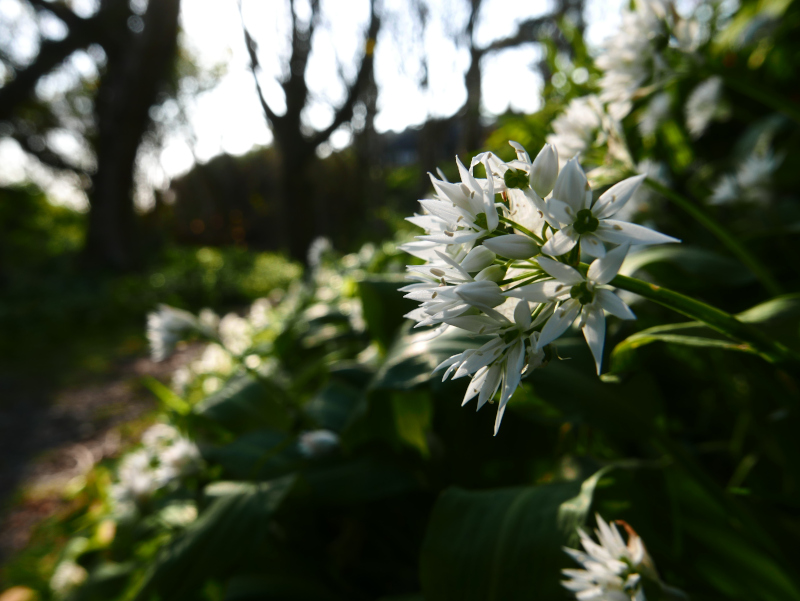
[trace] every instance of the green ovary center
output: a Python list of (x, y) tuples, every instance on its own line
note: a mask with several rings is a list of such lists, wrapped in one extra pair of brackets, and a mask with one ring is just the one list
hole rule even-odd
[(592, 213), (590, 209), (583, 209), (578, 211), (576, 219), (573, 225), (576, 232), (580, 234), (590, 233), (596, 231), (599, 225), (599, 221)]
[(584, 282), (573, 286), (570, 290), (570, 297), (579, 301), (581, 305), (586, 305), (592, 303), (594, 300), (594, 291), (590, 290), (586, 282)]

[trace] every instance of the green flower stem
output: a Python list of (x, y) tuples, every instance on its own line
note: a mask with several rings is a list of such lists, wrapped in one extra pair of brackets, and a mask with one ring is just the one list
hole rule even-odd
[(730, 233), (721, 225), (699, 208), (698, 204), (688, 199), (654, 180), (648, 178), (644, 181), (650, 188), (666, 197), (688, 213), (709, 231), (755, 275), (769, 293), (773, 295), (778, 295), (782, 293), (781, 287), (760, 262)]
[(503, 216), (499, 216), (499, 221), (508, 225), (509, 225), (535, 240), (540, 246), (544, 244), (544, 240), (526, 228), (515, 222)]
[[(623, 275), (618, 275), (609, 283), (614, 287), (637, 294), (690, 318), (704, 323), (713, 329), (743, 344), (741, 350), (754, 352), (773, 364), (800, 363), (800, 354), (777, 342), (756, 328), (740, 321), (734, 316), (717, 308), (666, 288)], [(581, 264), (580, 269), (584, 274), (588, 269), (588, 264)]]

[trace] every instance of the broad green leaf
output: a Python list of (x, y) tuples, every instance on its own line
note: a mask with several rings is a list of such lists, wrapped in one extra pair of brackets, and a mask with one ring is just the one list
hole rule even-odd
[(684, 245), (664, 245), (660, 246), (641, 248), (627, 257), (620, 271), (623, 275), (632, 275), (638, 271), (643, 270), (653, 273), (660, 284), (685, 290), (687, 285), (700, 284), (704, 286), (711, 284), (730, 286), (740, 286), (752, 283), (755, 279), (751, 272), (741, 267), (741, 263), (730, 257), (705, 249)]
[(420, 486), (411, 473), (386, 460), (373, 456), (366, 456), (345, 460), (335, 464), (328, 463), (307, 469), (303, 474), (303, 478), (315, 496), (324, 501), (336, 504), (364, 503), (414, 490)]
[(159, 381), (152, 377), (145, 377), (142, 381), (145, 386), (156, 396), (166, 409), (173, 411), (179, 415), (188, 415), (191, 411), (191, 405)]
[(344, 428), (361, 399), (362, 391), (336, 378), (332, 378), (330, 382), (311, 399), (303, 408), (303, 412), (313, 420), (321, 428), (332, 430), (338, 432)]
[(675, 469), (668, 473), (672, 497), (678, 506), (679, 525), (686, 540), (686, 555), (683, 559), (709, 583), (727, 598), (751, 601), (800, 601), (800, 583), (797, 572), (790, 564), (783, 563), (755, 541), (751, 533), (737, 521), (728, 517), (728, 512), (696, 482)]
[(358, 292), (362, 303), (364, 319), (371, 337), (384, 349), (388, 348), (391, 344), (395, 334), (404, 321), (404, 315), (416, 307), (416, 303), (404, 298), (402, 293), (397, 290), (408, 283), (403, 276), (386, 276), (381, 278), (373, 277), (366, 278), (358, 282)]
[(396, 430), (400, 439), (410, 446), (418, 450), (423, 457), (427, 457), (429, 453), (426, 435), (431, 426), (433, 410), (429, 395), (421, 393), (411, 393), (393, 392), (390, 399)]
[(400, 332), (381, 367), (370, 385), (371, 389), (386, 389), (403, 390), (413, 388), (429, 381), (432, 376), (431, 372), (442, 360), (467, 348), (477, 348), (487, 339), (466, 333), (456, 328), (451, 328), (443, 334), (431, 340), (429, 330), (414, 334), (409, 325)]
[[(611, 373), (617, 373), (629, 369), (634, 363), (636, 350), (644, 346), (657, 342), (707, 348), (712, 348), (749, 353), (755, 353), (754, 349), (746, 344), (731, 340), (700, 322), (686, 322), (652, 327), (632, 335), (617, 345), (611, 353)], [(772, 336), (787, 346), (796, 350), (800, 349), (800, 295), (795, 294), (778, 297), (747, 310), (736, 316), (740, 321), (757, 326), (759, 330)]]
[(283, 601), (343, 601), (342, 597), (333, 593), (320, 582), (321, 576), (317, 574), (287, 574), (262, 574), (250, 576), (242, 576), (232, 579), (226, 588), (224, 601), (262, 601), (266, 599), (279, 599)]
[(271, 428), (277, 430), (284, 430), (289, 427), (290, 419), (285, 409), (288, 400), (282, 390), (266, 380), (257, 380), (248, 374), (232, 378), (218, 391), (194, 406), (194, 414), (203, 417), (232, 432), (239, 433), (262, 428)]
[(203, 455), (206, 460), (217, 463), (223, 467), (225, 477), (246, 480), (267, 480), (295, 470), (302, 461), (293, 438), (283, 433), (272, 430), (260, 430), (246, 433), (229, 444), (219, 447), (204, 448)]
[(241, 485), (228, 495), (218, 497), (185, 532), (174, 540), (160, 555), (146, 574), (135, 597), (136, 601), (151, 599), (155, 593), (162, 599), (173, 601), (186, 598), (203, 585), (209, 578), (224, 577), (239, 565), (241, 560), (265, 542), (270, 518), (294, 485), (295, 477), (289, 476), (271, 482)]
[(425, 601), (476, 601), (548, 599), (565, 598), (560, 583), (560, 569), (570, 564), (562, 548), (574, 538), (576, 526), (584, 521), (599, 474), (584, 482), (567, 482), (528, 487), (477, 491), (467, 491), (456, 488), (449, 489), (440, 496), (433, 509), (421, 554), (421, 577)]

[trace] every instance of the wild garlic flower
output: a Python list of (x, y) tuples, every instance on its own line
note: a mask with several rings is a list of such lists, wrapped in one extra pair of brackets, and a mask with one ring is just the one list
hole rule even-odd
[(715, 76), (702, 82), (693, 90), (686, 103), (685, 110), (687, 127), (692, 137), (699, 138), (705, 131), (713, 119), (724, 116), (725, 110), (722, 104), (722, 78)]
[(340, 439), (339, 435), (332, 431), (323, 429), (303, 432), (299, 437), (298, 442), (298, 448), (301, 454), (309, 458), (316, 458), (328, 455), (337, 449), (340, 443)]
[(561, 582), (564, 587), (575, 594), (576, 599), (582, 600), (613, 601), (646, 601), (644, 590), (644, 581), (651, 581), (661, 585), (656, 569), (639, 535), (625, 522), (617, 521), (627, 532), (627, 544), (614, 523), (606, 523), (600, 516), (596, 515), (597, 527), (595, 533), (599, 542), (595, 542), (582, 528), (578, 530), (584, 552), (568, 548), (564, 549), (584, 569), (565, 569), (561, 572), (569, 579)]
[(559, 175), (552, 197), (547, 202), (536, 196), (534, 201), (544, 215), (547, 222), (557, 231), (542, 247), (542, 252), (554, 256), (562, 255), (570, 251), (580, 242), (582, 250), (593, 257), (604, 257), (606, 252), (604, 243), (642, 245), (677, 242), (677, 239), (659, 233), (639, 225), (611, 219), (630, 199), (646, 176), (640, 175), (629, 178), (613, 186), (594, 202), (585, 175), (576, 158), (568, 162)]
[(151, 355), (154, 361), (162, 361), (172, 354), (178, 341), (188, 332), (198, 328), (198, 323), (195, 317), (190, 313), (161, 303), (157, 312), (148, 313), (147, 324), (147, 337), (150, 345)]
[(253, 329), (248, 320), (234, 313), (229, 313), (220, 320), (219, 329), (219, 336), (224, 347), (234, 355), (239, 356), (243, 354), (249, 349), (252, 344), (253, 334)]
[(186, 438), (174, 427), (166, 424), (155, 424), (142, 435), (142, 447), (123, 457), (117, 469), (117, 483), (112, 486), (112, 498), (123, 509), (146, 500), (159, 490), (177, 478), (190, 474), (199, 468), (201, 459), (199, 450), (195, 444)]
[(68, 559), (60, 562), (54, 571), (49, 584), (52, 591), (58, 598), (65, 597), (72, 591), (84, 583), (88, 576), (87, 570), (78, 564), (74, 560)]
[(764, 151), (752, 153), (738, 168), (735, 174), (725, 174), (715, 185), (711, 199), (712, 204), (722, 204), (734, 202), (748, 202), (756, 204), (766, 204), (772, 197), (772, 183), (773, 175), (783, 160), (783, 156), (776, 156), (769, 148)]
[[(616, 184), (595, 200), (576, 157), (559, 170), (559, 151), (551, 144), (546, 145), (532, 162), (524, 148), (511, 141), (518, 158), (505, 164), (489, 152), (477, 156), (467, 169), (458, 161), (462, 182), (455, 184), (432, 178), (437, 198), (419, 201), (425, 212), (408, 219), (425, 231), (416, 241), (400, 247), (427, 263), (407, 266), (409, 284), (400, 290), (421, 305), (405, 316), (417, 322), (416, 327), (436, 326), (429, 336), (434, 337), (453, 327), (483, 337), (479, 344), (452, 355), (436, 368), (445, 370), (443, 379), (470, 377), (463, 404), (476, 397), (478, 409), (500, 395), (495, 427), (496, 435), (508, 402), (524, 377), (546, 365), (552, 353), (548, 347), (578, 319), (600, 372), (605, 331), (605, 311), (622, 319), (634, 319), (633, 313), (609, 288), (631, 244), (653, 244), (677, 240), (643, 227), (612, 218), (629, 201), (644, 177), (639, 175)], [(581, 251), (598, 259), (588, 267), (578, 268)], [(475, 179), (473, 169), (480, 161), (486, 170), (486, 179)]]
[(551, 125), (554, 132), (547, 137), (547, 142), (556, 148), (563, 165), (566, 161), (587, 150), (595, 141), (602, 126), (604, 110), (598, 96), (590, 95), (572, 99), (562, 114), (555, 118)]

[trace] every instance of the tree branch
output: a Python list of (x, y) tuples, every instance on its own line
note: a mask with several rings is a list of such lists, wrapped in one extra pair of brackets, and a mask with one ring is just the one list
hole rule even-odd
[(249, 32), (245, 24), (242, 12), (241, 0), (239, 6), (246, 46), (250, 60), (249, 66), (254, 80), (258, 97), (268, 125), (274, 128), (276, 123), (280, 122), (281, 117), (275, 114), (265, 99), (261, 85), (258, 79), (257, 72), (260, 68), (260, 66), (257, 55), (257, 44)]
[(348, 88), (346, 100), (336, 111), (332, 123), (325, 129), (314, 134), (310, 139), (311, 145), (315, 148), (327, 140), (335, 130), (352, 118), (355, 105), (368, 80), (372, 76), (374, 57), (374, 48), (380, 26), (380, 20), (375, 10), (375, 0), (370, 1), (370, 21), (365, 42), (365, 51), (356, 78)]
[(554, 14), (549, 16), (529, 19), (521, 23), (514, 35), (496, 40), (478, 51), (482, 55), (518, 46), (525, 43), (534, 42), (538, 42), (538, 34), (541, 27), (547, 23), (554, 21)]
[(59, 154), (49, 149), (46, 145), (40, 147), (32, 142), (31, 137), (19, 133), (15, 133), (10, 136), (22, 147), (22, 149), (27, 153), (33, 156), (43, 164), (52, 168), (63, 171), (69, 171), (81, 175), (90, 175), (86, 170), (68, 162)]

